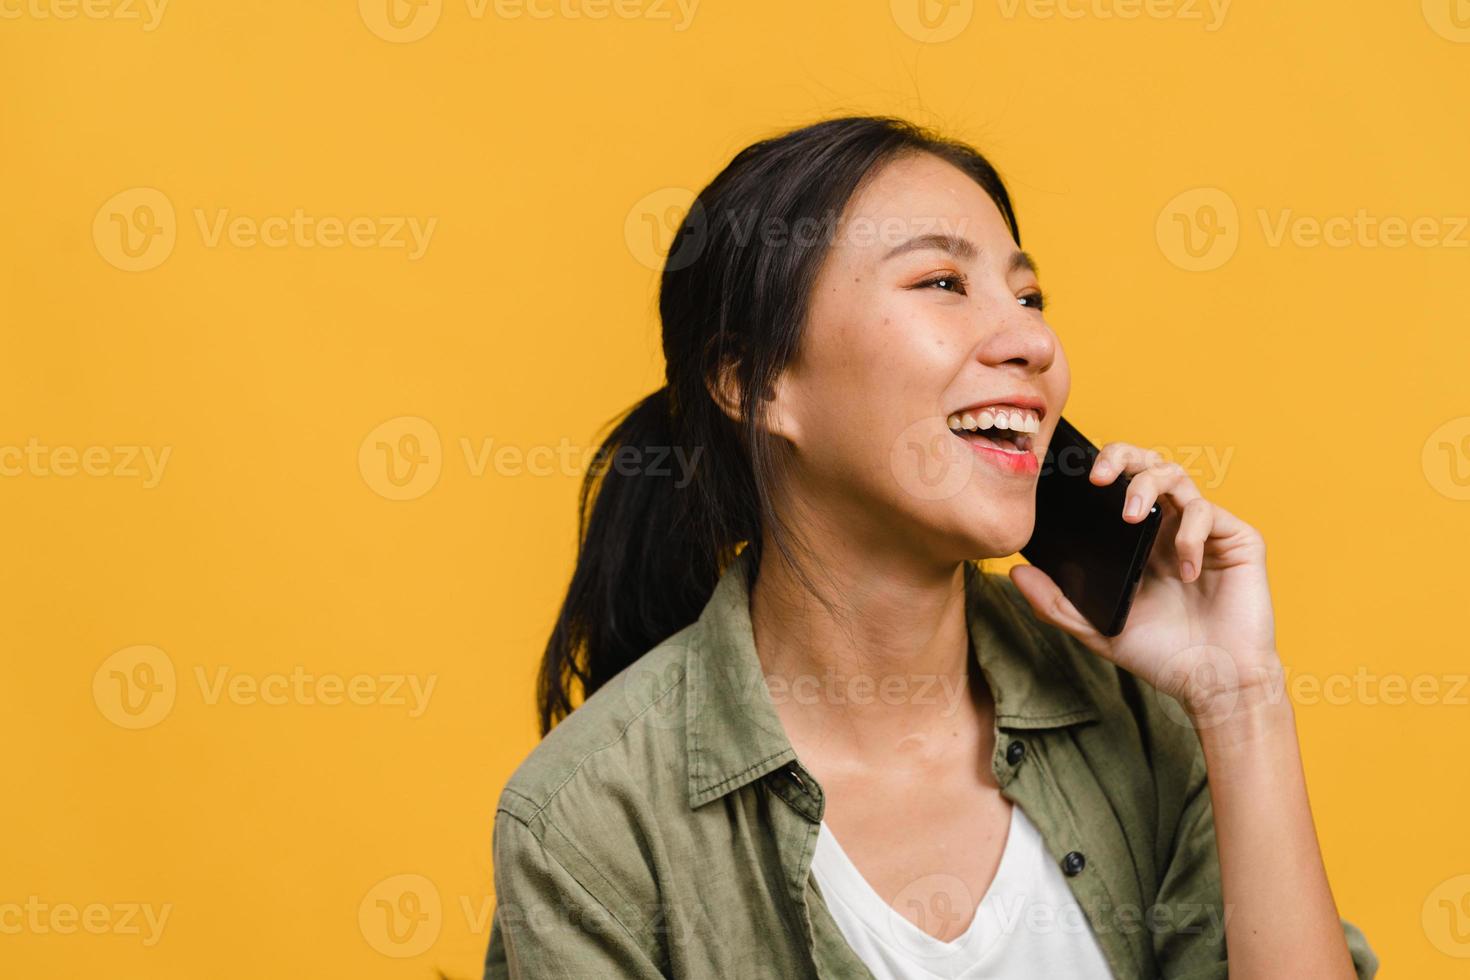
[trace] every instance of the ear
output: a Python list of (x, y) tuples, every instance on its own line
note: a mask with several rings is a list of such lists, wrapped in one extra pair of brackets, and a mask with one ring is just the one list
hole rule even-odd
[[(790, 406), (792, 395), (788, 371), (783, 371), (775, 385), (774, 391), (766, 393), (764, 400), (768, 403), (765, 407), (764, 428), (773, 435), (792, 443), (796, 441), (797, 432)], [(733, 364), (727, 364), (721, 371), (717, 382), (709, 386), (711, 396), (724, 414), (739, 426), (744, 422), (740, 404), (741, 390)]]
[(727, 362), (719, 369), (716, 381), (707, 382), (707, 387), (712, 398), (724, 414), (739, 426), (743, 418), (740, 408), (741, 389), (736, 375), (734, 363)]

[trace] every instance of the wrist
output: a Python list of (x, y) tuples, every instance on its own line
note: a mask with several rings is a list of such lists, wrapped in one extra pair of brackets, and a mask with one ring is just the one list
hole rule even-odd
[(1202, 741), (1218, 743), (1237, 743), (1250, 740), (1271, 729), (1283, 719), (1294, 719), (1293, 707), (1286, 693), (1284, 668), (1274, 651), (1268, 655), (1254, 658), (1251, 667), (1238, 669), (1236, 683), (1214, 687), (1186, 705), (1186, 711)]

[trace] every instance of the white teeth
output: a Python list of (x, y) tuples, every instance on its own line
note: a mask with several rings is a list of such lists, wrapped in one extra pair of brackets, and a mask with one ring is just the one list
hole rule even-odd
[(1037, 433), (1040, 429), (1040, 416), (1035, 412), (1027, 409), (1007, 408), (985, 408), (976, 413), (967, 413), (950, 415), (947, 420), (948, 426), (953, 430), (975, 431), (989, 429), (993, 427), (1008, 429), (1018, 433)]

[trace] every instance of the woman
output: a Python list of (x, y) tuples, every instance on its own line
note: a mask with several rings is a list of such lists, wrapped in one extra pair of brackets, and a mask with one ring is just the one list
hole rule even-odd
[(595, 977), (1372, 977), (1378, 964), (1361, 931), (1337, 915), (1312, 824), (1290, 702), (1282, 696), (1262, 537), (1254, 528), (1204, 498), (1181, 469), (1129, 443), (1106, 444), (1090, 476), (1096, 485), (1132, 477), (1125, 522), (1162, 507), (1165, 522), (1124, 632), (1101, 637), (1038, 568), (985, 572), (973, 560), (1015, 554), (1033, 534), (1037, 465), (1070, 393), (1069, 369), (1000, 177), (979, 153), (896, 119), (857, 117), (822, 122), (746, 148), (701, 193), (672, 242), (659, 296), (668, 384), (633, 408), (601, 447), (607, 466), (584, 484), (581, 554), (540, 672), (541, 742), (504, 789), (493, 830), (497, 903), (486, 976)]

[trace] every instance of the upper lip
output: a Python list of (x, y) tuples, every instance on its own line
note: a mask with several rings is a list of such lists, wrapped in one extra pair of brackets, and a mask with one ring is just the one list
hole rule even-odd
[(1046, 415), (1046, 403), (1044, 399), (1034, 396), (1018, 394), (993, 397), (955, 410), (948, 414), (955, 415), (960, 415), (977, 412), (981, 409), (992, 406), (1003, 405), (1029, 409), (1037, 412), (1040, 419), (1044, 419)]

